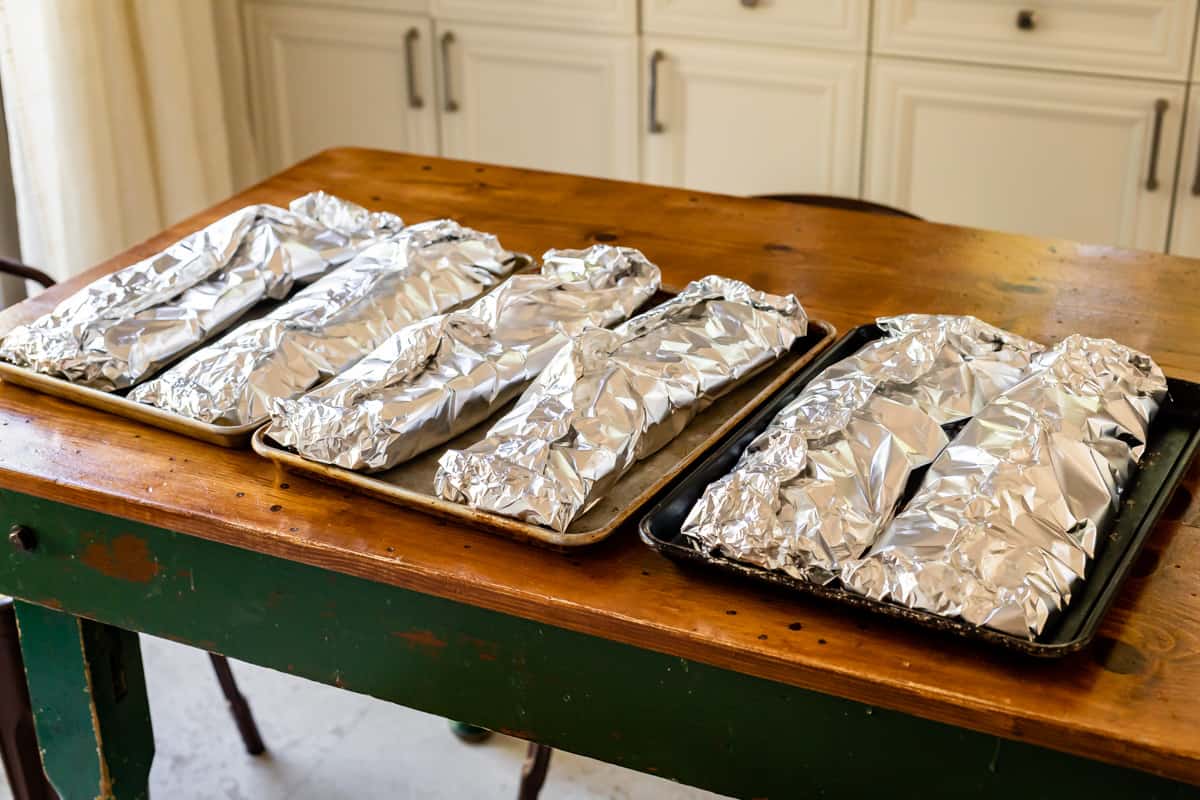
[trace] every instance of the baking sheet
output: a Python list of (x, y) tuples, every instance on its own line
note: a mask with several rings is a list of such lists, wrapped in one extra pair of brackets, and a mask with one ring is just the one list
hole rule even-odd
[[(1102, 533), (1101, 544), (1080, 590), (1059, 618), (1034, 641), (892, 603), (876, 601), (834, 585), (817, 584), (696, 550), (680, 533), (682, 523), (708, 485), (731, 470), (745, 448), (806, 385), (825, 368), (850, 355), (883, 334), (874, 324), (856, 328), (816, 359), (785, 388), (730, 434), (721, 445), (693, 467), (638, 523), (643, 542), (672, 559), (845, 605), (978, 641), (987, 645), (1043, 658), (1057, 658), (1080, 650), (1089, 645), (1174, 491), (1200, 447), (1200, 384), (1168, 378), (1169, 398), (1155, 418), (1140, 467), (1122, 499), (1120, 509), (1110, 529)], [(920, 472), (910, 483), (910, 491), (920, 484)]]
[[(810, 320), (808, 333), (797, 341), (788, 355), (728, 393), (691, 421), (681, 434), (659, 452), (635, 465), (594, 507), (573, 522), (564, 533), (444, 500), (433, 494), (434, 476), (442, 453), (448, 449), (463, 449), (484, 437), (490, 426), (490, 419), (454, 439), (386, 472), (366, 474), (305, 460), (293, 452), (280, 447), (266, 437), (264, 428), (255, 434), (251, 443), (256, 452), (282, 465), (287, 470), (358, 490), (393, 503), (462, 522), (468, 525), (521, 540), (562, 548), (578, 547), (598, 542), (610, 535), (665, 486), (796, 375), (830, 343), (837, 333), (833, 326), (821, 320)], [(499, 410), (493, 419), (506, 412), (507, 408)]]
[[(270, 419), (265, 417), (237, 426), (207, 423), (128, 399), (125, 390), (118, 392), (107, 392), (76, 384), (0, 360), (0, 379), (28, 388), (216, 445), (231, 448), (243, 448), (249, 446), (253, 432)], [(244, 323), (263, 317), (286, 300), (273, 303), (262, 303), (240, 320)], [(523, 254), (515, 254), (520, 261), (510, 274), (515, 275), (528, 271), (533, 265), (533, 261)], [(163, 367), (159, 374), (190, 355), (196, 348), (179, 353), (177, 358)]]

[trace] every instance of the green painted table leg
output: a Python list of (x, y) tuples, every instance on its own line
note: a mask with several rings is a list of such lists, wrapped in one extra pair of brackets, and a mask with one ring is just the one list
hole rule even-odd
[(147, 781), (154, 751), (153, 738), (139, 644), (137, 634), (34, 605), (17, 602), (16, 611), (37, 733), (47, 774), (62, 800), (98, 798), (124, 800), (148, 797)]

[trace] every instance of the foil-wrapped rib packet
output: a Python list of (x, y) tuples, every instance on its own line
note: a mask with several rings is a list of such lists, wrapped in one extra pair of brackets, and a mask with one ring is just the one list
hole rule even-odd
[(466, 309), (405, 326), (347, 371), (305, 395), (276, 402), (268, 435), (306, 458), (351, 469), (376, 471), (390, 468), (448, 440), (486, 419), (519, 393), (536, 376), (567, 341), (586, 327), (606, 327), (625, 320), (657, 291), (661, 271), (637, 250), (598, 244), (586, 250), (550, 250), (544, 256), (540, 274), (514, 276)]
[(732, 472), (708, 486), (682, 525), (682, 532), (698, 549), (821, 584), (835, 580), (843, 561), (861, 556), (891, 519), (914, 470), (929, 464), (949, 442), (945, 429), (973, 415), (1003, 391), (1016, 384), (1041, 346), (968, 316), (908, 315), (877, 320), (886, 335), (820, 373), (745, 450)]
[(1099, 534), (1107, 528), (1144, 449), (1151, 420), (1166, 396), (1166, 380), (1150, 357), (1110, 340), (1073, 335), (1035, 359), (1028, 376), (981, 410), (932, 464), (917, 493), (863, 559), (845, 563), (841, 579), (848, 589), (868, 597), (952, 617), (1032, 640), (1067, 606), (1096, 549)]
[(261, 319), (249, 321), (132, 392), (130, 398), (206, 423), (239, 426), (258, 422), (268, 417), (276, 400), (294, 397), (352, 365), (404, 325), (446, 311), (474, 299), (496, 284), (518, 264), (520, 257), (502, 248), (496, 237), (466, 228), (450, 220), (437, 220), (408, 227), (396, 237), (369, 246), (347, 264), (325, 276)]
[(807, 318), (796, 297), (770, 295), (728, 278), (710, 276), (693, 283), (673, 299), (611, 330), (588, 329), (559, 351), (509, 413), (499, 420), (483, 440), (462, 451), (448, 450), (440, 459), (434, 490), (444, 498), (563, 532), (635, 464), (670, 442), (693, 417), (739, 381), (784, 355), (806, 330)]
[(396, 234), (404, 225), (396, 215), (369, 211), (320, 191), (293, 200), (288, 211), (268, 204), (243, 208), (190, 235), (156, 255), (99, 279), (67, 298), (48, 314), (11, 331), (0, 346), (0, 359), (107, 392), (128, 388), (229, 326), (263, 299), (284, 299), (296, 283), (311, 281), (332, 267), (346, 262), (366, 244)]

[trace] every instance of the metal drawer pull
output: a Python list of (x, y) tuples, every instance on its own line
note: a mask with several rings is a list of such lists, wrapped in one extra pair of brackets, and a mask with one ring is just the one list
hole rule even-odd
[(759, 4), (759, 0), (740, 0), (742, 6), (748, 8), (756, 8)]
[(1018, 12), (1016, 19), (1016, 24), (1018, 29), (1026, 31), (1035, 29), (1037, 22), (1035, 10), (1023, 9)]
[(665, 129), (662, 123), (657, 119), (657, 100), (658, 64), (667, 57), (662, 50), (656, 50), (651, 54), (650, 61), (649, 90), (649, 107), (648, 111), (649, 125), (649, 132), (653, 134), (662, 133)]
[(455, 37), (453, 33), (448, 31), (441, 36), (441, 48), (443, 65), (444, 97), (444, 111), (449, 112), (455, 112), (459, 110), (459, 104), (453, 99), (451, 91), (451, 75), (449, 51), (449, 46), (455, 42)]
[(416, 83), (414, 49), (420, 35), (419, 28), (411, 27), (405, 35), (405, 53), (407, 76), (408, 103), (410, 108), (417, 109), (423, 108), (423, 100), (417, 92)]
[(1158, 159), (1162, 130), (1163, 118), (1168, 108), (1169, 104), (1166, 99), (1160, 98), (1155, 102), (1155, 117), (1152, 137), (1148, 175), (1145, 186), (1147, 191), (1154, 191), (1160, 186), (1157, 176), (1158, 166)]
[(1193, 195), (1200, 196), (1200, 153), (1197, 157), (1196, 171), (1193, 180), (1191, 191)]

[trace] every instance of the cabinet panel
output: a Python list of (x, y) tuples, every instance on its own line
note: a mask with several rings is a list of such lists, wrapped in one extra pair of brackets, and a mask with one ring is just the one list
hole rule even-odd
[(869, 4), (867, 0), (826, 0), (822, 2), (797, 2), (793, 0), (761, 0), (751, 5), (730, 0), (642, 0), (643, 30), (648, 33), (697, 36), (758, 42), (866, 51)]
[(440, 21), (451, 21), (471, 23), (493, 23), (518, 26), (522, 28), (554, 28), (568, 30), (587, 30), (614, 33), (637, 34), (637, 0), (433, 0), (432, 13)]
[(1167, 79), (1183, 80), (1187, 77), (1197, 0), (1043, 0), (1033, 5), (1024, 0), (888, 0), (875, 3), (874, 50), (882, 54), (906, 55)]
[[(272, 170), (281, 169), (329, 146), (355, 145), (433, 154), (438, 150), (432, 55), (432, 26), (428, 19), (415, 16), (259, 3), (246, 5), (246, 31), (249, 44), (256, 126), (263, 141), (267, 166)], [(420, 109), (409, 95), (406, 47), (412, 47), (413, 87)]]
[(432, 0), (253, 0), (258, 3), (272, 3), (282, 5), (304, 5), (343, 9), (360, 9), (407, 13), (412, 14), (429, 14)]
[(444, 49), (438, 63), (450, 65), (440, 76), (442, 154), (451, 157), (612, 178), (635, 179), (637, 175), (637, 39), (633, 36), (612, 36), (517, 30), (498, 26), (478, 26), (438, 22), (438, 46)]
[(1200, 87), (1192, 86), (1190, 93), (1186, 126), (1180, 158), (1180, 166), (1175, 197), (1175, 210), (1172, 228), (1170, 252), (1178, 255), (1200, 258)]
[(864, 56), (834, 53), (799, 53), (791, 50), (646, 37), (643, 49), (643, 101), (648, 98), (652, 55), (658, 50), (656, 116), (663, 128), (656, 134), (643, 124), (643, 181), (732, 194), (790, 193), (826, 193), (857, 196), (863, 103)]
[[(872, 66), (865, 190), (868, 199), (906, 208), (936, 221), (1154, 250), (1165, 248), (1184, 91), (1176, 85), (1030, 73), (1017, 70), (907, 63), (878, 59)], [(1156, 102), (1167, 100), (1161, 128), (1156, 189), (1146, 188), (1155, 135)]]

